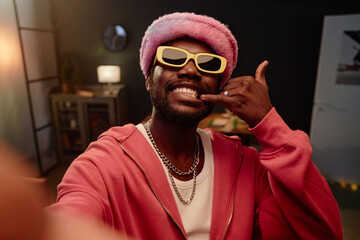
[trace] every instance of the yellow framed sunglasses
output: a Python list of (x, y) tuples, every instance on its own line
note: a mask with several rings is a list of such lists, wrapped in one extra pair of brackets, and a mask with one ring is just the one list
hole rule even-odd
[(167, 46), (159, 46), (157, 49), (156, 56), (154, 60), (154, 65), (156, 61), (157, 61), (164, 65), (174, 67), (182, 67), (186, 65), (190, 59), (193, 59), (198, 70), (207, 73), (214, 74), (218, 74), (223, 73), (226, 67), (227, 61), (224, 57), (218, 55), (207, 53), (201, 53), (193, 54), (183, 49), (175, 47)]

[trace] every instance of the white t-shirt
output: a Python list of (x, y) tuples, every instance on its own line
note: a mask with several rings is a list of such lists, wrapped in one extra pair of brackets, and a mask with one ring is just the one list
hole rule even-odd
[[(205, 157), (204, 165), (202, 170), (196, 179), (197, 183), (194, 197), (191, 203), (187, 205), (183, 204), (179, 199), (175, 191), (174, 190), (170, 180), (168, 171), (166, 167), (162, 162), (158, 155), (159, 160), (162, 164), (167, 177), (179, 210), (184, 227), (189, 239), (194, 240), (203, 240), (211, 238), (210, 237), (211, 217), (212, 209), (213, 185), (214, 177), (214, 166), (213, 155), (210, 137), (208, 133), (200, 129), (197, 129), (203, 145)], [(186, 181), (182, 181), (174, 178), (175, 183), (180, 193), (184, 200), (189, 199), (191, 195), (193, 186), (193, 179)], [(138, 123), (137, 127), (148, 141), (153, 148), (155, 153), (156, 152), (149, 138), (143, 125)]]

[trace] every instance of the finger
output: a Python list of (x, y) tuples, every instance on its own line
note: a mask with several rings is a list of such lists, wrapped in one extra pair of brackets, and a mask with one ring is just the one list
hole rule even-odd
[(238, 81), (236, 82), (228, 82), (224, 87), (222, 91), (231, 90), (235, 89), (239, 86), (240, 82)]
[(258, 67), (255, 74), (255, 79), (261, 83), (261, 84), (267, 88), (268, 88), (267, 85), (265, 75), (265, 71), (268, 65), (268, 61), (266, 60), (262, 62)]
[(228, 81), (228, 82), (224, 87), (222, 91), (230, 90), (234, 90), (240, 87), (243, 87), (245, 81), (246, 82), (250, 82), (254, 80), (254, 78), (250, 76), (243, 76), (241, 77), (233, 78)]
[[(222, 91), (224, 92), (219, 93), (219, 95), (223, 95), (225, 97), (230, 97), (234, 95), (236, 91), (235, 91), (231, 89), (227, 89), (227, 90)], [(228, 98), (224, 98), (224, 100), (229, 100)]]
[(224, 96), (224, 92), (221, 93), (217, 95), (209, 94), (202, 94), (200, 97), (201, 100), (212, 103), (224, 104), (226, 103), (228, 98), (230, 97), (228, 96)]

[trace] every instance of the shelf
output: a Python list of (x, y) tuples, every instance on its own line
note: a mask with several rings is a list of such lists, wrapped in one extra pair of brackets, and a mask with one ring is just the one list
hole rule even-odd
[(105, 113), (109, 111), (108, 109), (89, 109), (88, 113), (89, 112), (105, 112)]
[(58, 155), (61, 161), (68, 164), (84, 151), (85, 151), (90, 142), (95, 141), (101, 133), (107, 130), (111, 127), (117, 125), (125, 124), (125, 95), (123, 87), (119, 87), (119, 91), (115, 94), (110, 96), (101, 95), (100, 93), (93, 96), (82, 96), (78, 94), (63, 94), (58, 92), (50, 94), (50, 98), (52, 109), (52, 115), (55, 127)]
[(59, 111), (64, 112), (77, 112), (78, 111), (77, 108), (70, 108), (62, 109), (64, 108), (59, 108)]
[(63, 131), (68, 131), (72, 132), (76, 131), (80, 131), (80, 128), (76, 127), (77, 128), (65, 127), (60, 127), (60, 130)]

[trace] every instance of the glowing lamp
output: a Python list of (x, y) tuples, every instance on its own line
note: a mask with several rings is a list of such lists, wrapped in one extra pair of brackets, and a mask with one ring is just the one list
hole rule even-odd
[(101, 83), (107, 83), (108, 85), (108, 93), (112, 94), (112, 88), (111, 84), (114, 83), (120, 82), (121, 77), (120, 76), (121, 71), (120, 66), (110, 65), (102, 65), (97, 67), (97, 72), (98, 82)]

